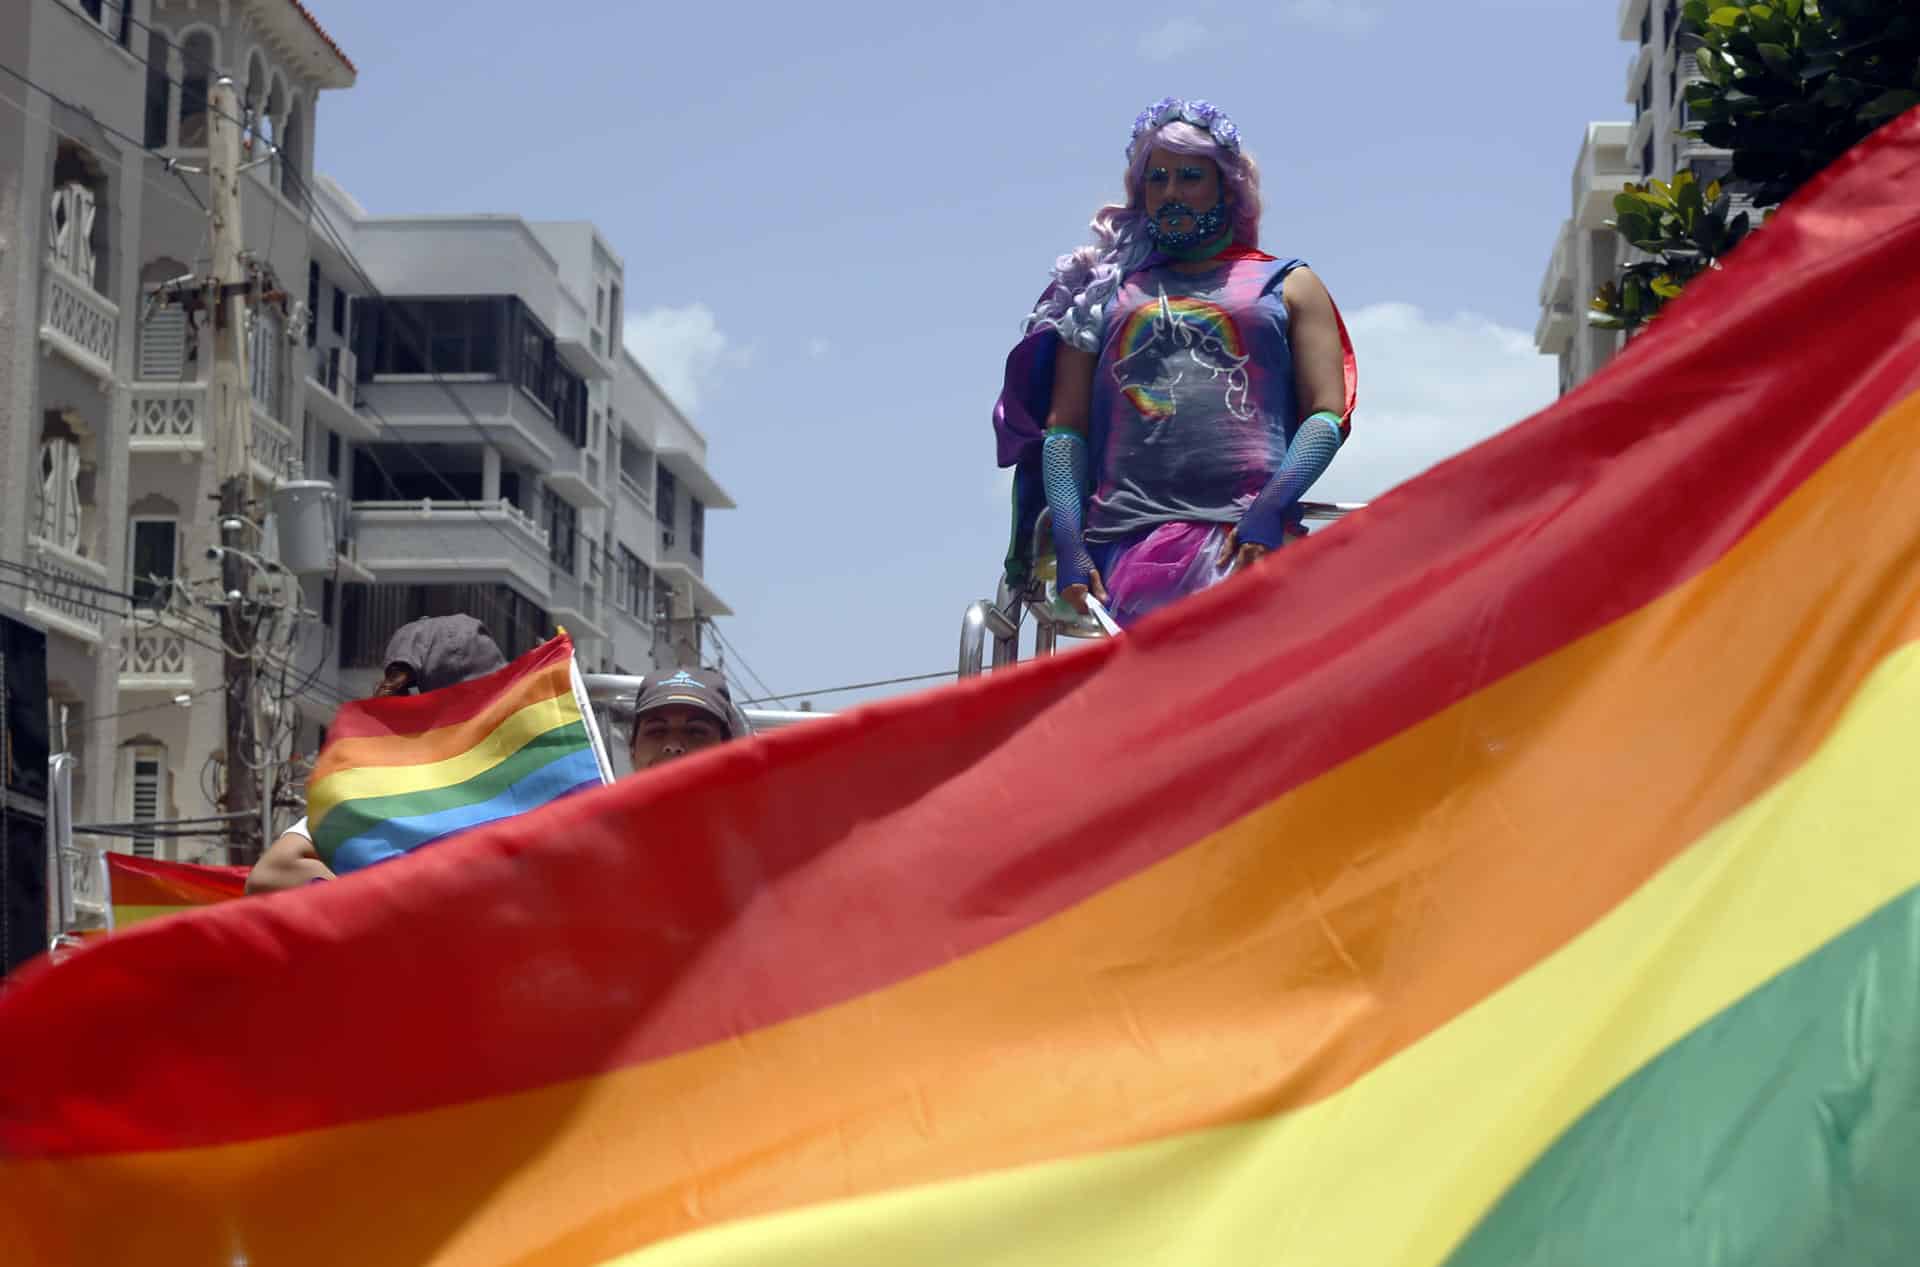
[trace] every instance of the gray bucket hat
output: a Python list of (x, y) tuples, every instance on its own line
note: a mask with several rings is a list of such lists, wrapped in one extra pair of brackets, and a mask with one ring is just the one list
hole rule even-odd
[(401, 627), (388, 643), (384, 665), (388, 669), (401, 664), (411, 670), (416, 688), (423, 693), (464, 682), (504, 667), (507, 660), (480, 620), (465, 614), (420, 618)]

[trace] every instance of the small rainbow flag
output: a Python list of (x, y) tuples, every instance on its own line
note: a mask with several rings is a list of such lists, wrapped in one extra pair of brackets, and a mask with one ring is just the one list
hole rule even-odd
[(172, 914), (242, 897), (249, 869), (245, 867), (198, 865), (137, 857), (117, 852), (106, 853), (111, 907), (116, 932), (157, 917)]
[(611, 781), (610, 767), (576, 668), (571, 639), (564, 632), (489, 675), (425, 694), (354, 701), (339, 709), (307, 785), (309, 825), (318, 854), (338, 873), (354, 871), (456, 833), (531, 810), (574, 791)]
[(736, 744), (475, 831), (400, 868), (159, 922), (22, 976), (0, 999), (0, 1243), (22, 1264), (434, 1264), (443, 1267), (1106, 1267), (1141, 1264), (1384, 1267), (1916, 1264), (1920, 1252), (1920, 374), (1920, 111), (1855, 150), (1683, 297), (1608, 370), (1546, 411), (1225, 585), (1144, 621), (1125, 638)]

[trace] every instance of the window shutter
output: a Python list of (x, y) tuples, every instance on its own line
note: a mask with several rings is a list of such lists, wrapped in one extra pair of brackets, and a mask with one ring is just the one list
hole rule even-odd
[(187, 314), (183, 307), (170, 304), (157, 307), (140, 325), (136, 375), (143, 380), (182, 381), (186, 375)]
[[(135, 823), (151, 823), (159, 820), (162, 789), (163, 764), (156, 756), (141, 755), (136, 757), (133, 764), (131, 818)], [(149, 835), (134, 837), (132, 849), (135, 856), (149, 858), (155, 857), (156, 837)]]

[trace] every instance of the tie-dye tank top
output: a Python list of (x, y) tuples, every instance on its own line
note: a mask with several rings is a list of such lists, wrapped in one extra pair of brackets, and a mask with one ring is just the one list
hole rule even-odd
[(1120, 540), (1154, 524), (1177, 521), (1234, 522), (1271, 477), (1299, 423), (1287, 311), (1281, 295), (1282, 281), (1302, 261), (1241, 257), (1204, 273), (1181, 273), (1160, 264), (1127, 277), (1108, 306), (1089, 413), (1096, 482), (1085, 533), (1090, 541)]

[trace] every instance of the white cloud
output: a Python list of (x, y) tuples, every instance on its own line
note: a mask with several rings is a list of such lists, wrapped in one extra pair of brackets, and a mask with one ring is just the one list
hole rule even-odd
[(678, 407), (690, 412), (697, 407), (702, 393), (722, 369), (739, 367), (747, 363), (748, 353), (720, 329), (713, 311), (699, 302), (677, 307), (658, 307), (627, 315), (624, 344)]
[(832, 348), (830, 341), (824, 338), (816, 336), (810, 339), (807, 346), (809, 356), (815, 359), (821, 359), (828, 355)]
[(1407, 303), (1381, 303), (1346, 314), (1359, 372), (1359, 392), (1352, 436), (1311, 496), (1327, 500), (1367, 500), (1551, 404), (1557, 395), (1556, 360), (1536, 352), (1530, 334), (1466, 312), (1438, 319)]
[(1340, 35), (1361, 35), (1373, 30), (1382, 19), (1380, 5), (1362, 0), (1280, 0), (1276, 11), (1284, 22)]
[(1213, 32), (1192, 17), (1176, 16), (1143, 34), (1137, 42), (1138, 55), (1149, 61), (1169, 61), (1204, 49), (1215, 42)]

